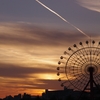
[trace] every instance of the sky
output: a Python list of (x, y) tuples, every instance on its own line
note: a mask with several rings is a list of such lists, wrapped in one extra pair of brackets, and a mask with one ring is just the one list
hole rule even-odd
[[(54, 11), (64, 18), (68, 22), (66, 22), (56, 15), (45, 8), (41, 5), (35, 0), (1, 0), (0, 5), (0, 97), (4, 97), (8, 95), (15, 95), (19, 93), (23, 93), (25, 92), (29, 94), (35, 95), (39, 95), (47, 89), (54, 90), (63, 89), (58, 81), (57, 71), (56, 69), (58, 65), (59, 58), (68, 47), (73, 45), (74, 43), (85, 42), (83, 41), (90, 39), (86, 36), (88, 36), (95, 40), (99, 40), (100, 36), (99, 34), (100, 30), (100, 0), (45, 0), (40, 0), (40, 3), (41, 2)], [(82, 34), (83, 31), (86, 35)], [(77, 30), (80, 29), (81, 31)]]

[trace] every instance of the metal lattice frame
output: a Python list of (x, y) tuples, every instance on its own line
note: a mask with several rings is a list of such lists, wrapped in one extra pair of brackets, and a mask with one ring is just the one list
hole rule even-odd
[[(61, 56), (60, 59), (62, 59), (58, 62), (59, 66), (58, 68), (57, 66), (57, 72), (58, 70), (57, 74), (60, 78), (59, 77), (59, 81), (61, 81), (61, 86), (68, 86), (68, 82), (69, 82), (71, 87), (72, 85), (74, 90), (75, 89), (81, 90), (83, 91), (90, 79), (90, 71), (92, 68), (93, 80), (93, 86), (95, 85), (99, 85), (100, 83), (100, 67), (99, 69), (100, 65), (100, 42), (95, 43), (94, 39), (93, 41), (89, 40), (91, 41), (87, 41), (84, 43), (80, 42), (78, 45), (74, 44), (72, 48), (70, 46), (67, 51), (64, 52), (64, 56)], [(66, 76), (67, 77), (65, 81), (65, 77)], [(87, 87), (87, 88), (91, 88), (89, 87), (91, 86)], [(66, 75), (64, 76), (62, 75)]]

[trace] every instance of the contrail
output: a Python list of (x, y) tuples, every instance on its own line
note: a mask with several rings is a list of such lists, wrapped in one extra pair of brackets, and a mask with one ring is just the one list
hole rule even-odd
[(56, 12), (51, 9), (38, 0), (35, 1), (37, 2), (45, 8), (57, 16), (61, 19), (69, 24), (77, 30), (83, 34), (87, 37), (90, 38), (88, 35), (78, 28), (65, 19), (60, 15)]

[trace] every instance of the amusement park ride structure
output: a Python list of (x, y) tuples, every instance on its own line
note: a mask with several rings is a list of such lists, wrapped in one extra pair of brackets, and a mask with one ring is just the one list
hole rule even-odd
[[(67, 51), (64, 51), (64, 56), (62, 56), (60, 57), (60, 61), (58, 62), (59, 66), (58, 68), (57, 66), (57, 74), (60, 78), (57, 80), (61, 81), (61, 86), (63, 86), (68, 85), (68, 81), (69, 82), (71, 87), (73, 86), (73, 88), (79, 90), (83, 92), (87, 90), (88, 88), (90, 91), (90, 96), (91, 100), (94, 100), (94, 87), (98, 87), (96, 88), (99, 89), (100, 81), (100, 67), (99, 69), (100, 65), (100, 42), (97, 42), (97, 43), (93, 40), (89, 40), (91, 41), (87, 41), (84, 43), (80, 42), (78, 45), (74, 44), (72, 48), (70, 46)], [(67, 79), (65, 81), (64, 73)], [(66, 86), (68, 87), (70, 86)]]

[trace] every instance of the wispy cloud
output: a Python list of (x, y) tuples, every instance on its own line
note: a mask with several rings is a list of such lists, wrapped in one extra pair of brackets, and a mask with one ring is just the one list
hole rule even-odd
[(77, 41), (77, 38), (80, 38), (76, 36), (82, 36), (78, 34), (80, 33), (76, 33), (68, 31), (66, 32), (67, 31), (53, 30), (46, 29), (39, 27), (38, 27), (34, 25), (15, 24), (10, 24), (4, 23), (6, 24), (1, 24), (0, 27), (0, 41), (4, 43), (10, 43), (10, 45), (13, 44), (17, 44), (22, 45), (20, 44), (24, 45), (22, 44), (27, 45), (27, 44), (30, 45), (54, 45), (52, 46), (56, 45), (60, 45), (65, 44), (63, 43), (69, 41), (73, 40), (72, 37), (73, 36), (75, 36), (74, 40), (75, 38)]
[[(3, 94), (10, 89), (9, 88), (9, 87), (13, 90), (15, 86), (18, 87), (18, 91), (25, 92), (25, 91), (29, 93), (31, 91), (35, 92), (31, 89), (40, 89), (47, 88), (56, 89), (60, 87), (60, 85), (57, 80), (58, 78), (56, 74), (56, 69), (59, 58), (63, 52), (64, 51), (71, 45), (72, 45), (76, 42), (78, 42), (83, 40), (86, 38), (83, 38), (82, 34), (75, 32), (69, 32), (69, 30), (62, 30), (50, 29), (46, 29), (42, 27), (37, 26), (33, 24), (21, 23), (0, 23), (0, 79), (1, 81), (0, 86), (4, 89)], [(43, 90), (40, 91), (43, 92)], [(16, 92), (17, 91), (13, 92), (16, 93)], [(51, 84), (54, 83), (56, 84)]]
[[(44, 68), (39, 67), (41, 68), (35, 68), (33, 64), (33, 67), (29, 67), (25, 66), (27, 67), (23, 67), (16, 65), (8, 64), (4, 64), (0, 63), (0, 77), (1, 77), (16, 78), (14, 77), (19, 78), (23, 78), (32, 77), (29, 75), (34, 74), (32, 75), (40, 73), (42, 74), (43, 72), (43, 74), (48, 72), (48, 75), (50, 73), (54, 73), (55, 72), (54, 69)], [(33, 76), (31, 76), (34, 78), (37, 78)]]
[(100, 12), (100, 0), (76, 0), (79, 2), (77, 3), (84, 7), (90, 10), (97, 11), (95, 12)]

